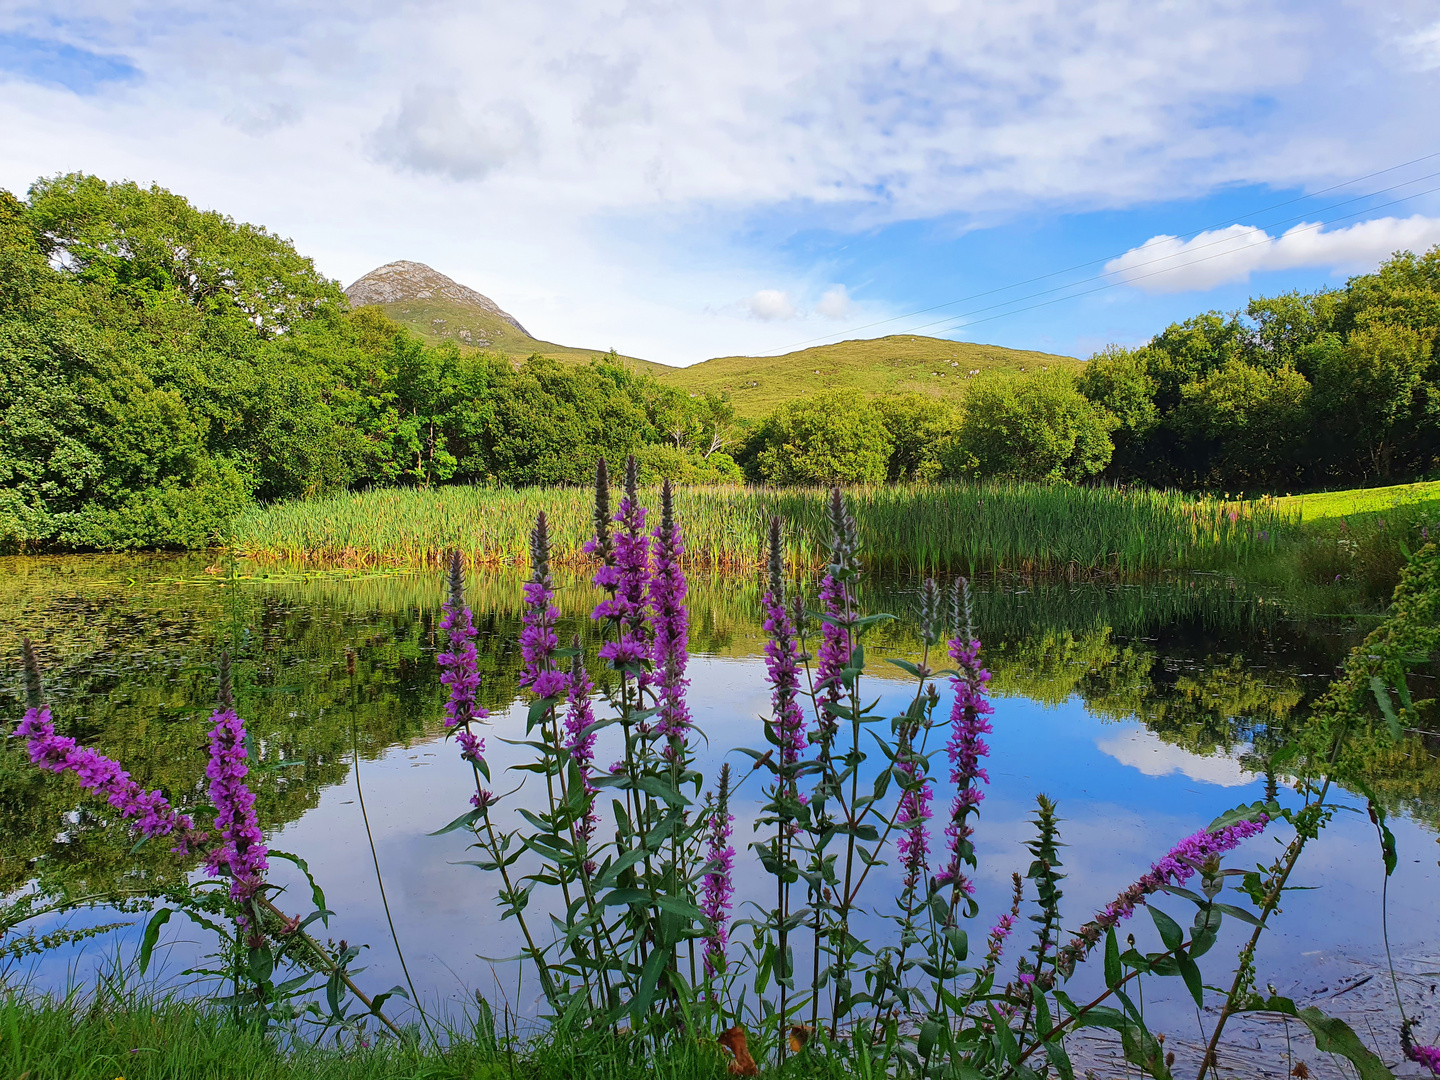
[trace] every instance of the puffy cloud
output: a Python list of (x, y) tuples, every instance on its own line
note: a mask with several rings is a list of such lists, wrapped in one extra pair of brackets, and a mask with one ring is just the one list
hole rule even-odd
[(1256, 775), (1244, 769), (1234, 757), (1222, 754), (1203, 757), (1167, 742), (1145, 728), (1136, 728), (1118, 735), (1097, 741), (1097, 748), (1122, 764), (1136, 769), (1146, 776), (1161, 777), (1179, 773), (1193, 780), (1225, 787), (1243, 786), (1254, 781)]
[(826, 318), (836, 320), (845, 318), (851, 315), (855, 307), (844, 285), (836, 285), (825, 291), (816, 308), (817, 313)]
[(1257, 227), (1240, 225), (1204, 232), (1188, 240), (1161, 234), (1106, 264), (1105, 271), (1151, 294), (1206, 290), (1232, 282), (1248, 280), (1251, 273), (1309, 267), (1326, 268), (1335, 271), (1367, 270), (1398, 250), (1423, 250), (1440, 242), (1440, 218), (1416, 215), (1406, 218), (1385, 217), (1362, 222), (1343, 228), (1326, 230), (1304, 222), (1275, 237)]
[(462, 102), (454, 88), (421, 86), (405, 93), (397, 110), (384, 120), (369, 138), (373, 154), (382, 160), (419, 173), (432, 173), (460, 181), (478, 179), (515, 158), (535, 152), (537, 132), (534, 120), (523, 104), (509, 100), (491, 101), (475, 111)]
[(781, 290), (765, 289), (756, 292), (743, 302), (743, 307), (751, 317), (765, 321), (788, 320), (796, 318), (798, 312), (787, 293)]

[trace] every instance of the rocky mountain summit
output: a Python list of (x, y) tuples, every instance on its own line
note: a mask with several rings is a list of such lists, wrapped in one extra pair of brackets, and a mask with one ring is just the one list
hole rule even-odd
[(343, 291), (354, 308), (370, 305), (390, 305), (411, 302), (449, 302), (486, 313), (508, 324), (527, 338), (531, 336), (516, 318), (504, 311), (492, 300), (422, 263), (400, 260), (383, 265), (361, 277)]

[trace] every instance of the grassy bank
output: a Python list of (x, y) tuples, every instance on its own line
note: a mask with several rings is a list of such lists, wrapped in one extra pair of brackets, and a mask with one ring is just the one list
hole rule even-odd
[[(364, 1046), (352, 1032), (317, 1043), (306, 1038), (289, 1039), (273, 1031), (267, 1036), (257, 1024), (237, 1024), (226, 1012), (200, 1000), (100, 994), (61, 1000), (46, 996), (0, 995), (0, 1076), (21, 1080), (373, 1080), (655, 1080), (725, 1080), (728, 1056), (712, 1041), (679, 1041), (656, 1052), (636, 1040), (621, 1042), (604, 1030), (507, 1036), (503, 1022), (482, 1030), (471, 1021), (439, 1032), (439, 1046), (424, 1038), (418, 1025), (404, 1044), (389, 1036)], [(786, 1069), (786, 1076), (808, 1080), (838, 1075), (817, 1058), (804, 1067)]]
[[(848, 497), (871, 563), (885, 568), (1095, 574), (1236, 568), (1267, 557), (1298, 515), (1263, 502), (1234, 505), (1167, 492), (1009, 483), (938, 486), (890, 486), (850, 489)], [(591, 531), (592, 492), (583, 488), (497, 489), (455, 486), (427, 489), (387, 489), (286, 502), (247, 511), (233, 526), (233, 549), (252, 557), (301, 563), (356, 565), (434, 565), (454, 547), (478, 564), (514, 562), (526, 559), (528, 532), (541, 509), (549, 516), (552, 547), (561, 561), (577, 559)], [(788, 524), (792, 558), (813, 561), (826, 545), (823, 490), (719, 487), (682, 490), (676, 507), (685, 532), (686, 557), (691, 566), (748, 567), (760, 563), (768, 517), (777, 514)]]

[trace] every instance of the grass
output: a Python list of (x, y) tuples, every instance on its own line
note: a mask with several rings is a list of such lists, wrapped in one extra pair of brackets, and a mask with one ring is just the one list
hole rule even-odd
[[(1239, 567), (1270, 552), (1292, 518), (1261, 503), (1238, 506), (1166, 492), (996, 482), (947, 486), (883, 486), (850, 489), (848, 496), (872, 567), (917, 570), (1048, 572), (1087, 576)], [(456, 547), (474, 564), (524, 562), (529, 531), (540, 509), (547, 513), (556, 561), (575, 561), (590, 534), (592, 497), (588, 489), (499, 489), (457, 486), (428, 489), (385, 489), (276, 504), (247, 511), (234, 524), (229, 545), (239, 553), (264, 560), (351, 566), (424, 566), (437, 564)], [(826, 547), (823, 490), (714, 487), (681, 490), (676, 499), (690, 565), (717, 568), (752, 567), (761, 562), (767, 519), (777, 514), (787, 523), (792, 562), (813, 567)]]
[(783, 402), (821, 390), (852, 390), (872, 396), (916, 392), (935, 397), (958, 400), (974, 377), (971, 373), (1059, 370), (1079, 371), (1083, 363), (1070, 357), (913, 335), (895, 335), (873, 339), (850, 340), (771, 357), (732, 356), (712, 359), (686, 368), (651, 369), (661, 381), (693, 393), (728, 392), (740, 418), (762, 418)]
[(659, 1058), (638, 1053), (638, 1045), (619, 1045), (604, 1033), (542, 1034), (530, 1040), (498, 1038), (465, 1025), (449, 1029), (441, 1047), (385, 1039), (363, 1048), (347, 1033), (341, 1045), (319, 1046), (299, 1038), (282, 1041), (252, 1025), (236, 1024), (227, 1014), (197, 1000), (174, 997), (152, 999), (133, 994), (115, 995), (103, 992), (86, 997), (0, 996), (0, 1075), (13, 1080), (362, 1080), (516, 1080), (520, 1078), (619, 1080), (722, 1080), (727, 1076), (724, 1052), (711, 1042), (676, 1044), (664, 1050)]
[(1426, 482), (1286, 496), (1271, 500), (1276, 507), (1285, 512), (1294, 511), (1306, 524), (1357, 515), (1381, 513), (1387, 511), (1405, 511), (1429, 509), (1440, 509), (1440, 480)]

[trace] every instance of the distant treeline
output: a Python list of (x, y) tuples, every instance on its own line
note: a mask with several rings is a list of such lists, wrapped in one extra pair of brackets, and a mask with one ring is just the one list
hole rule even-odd
[(351, 312), (343, 294), (284, 238), (194, 206), (168, 191), (76, 174), (37, 181), (24, 200), (0, 191), (0, 549), (198, 547), (222, 537), (237, 511), (254, 502), (381, 485), (583, 483), (599, 458), (637, 454), (645, 480), (795, 484), (1005, 478), (1081, 482), (1097, 478), (1190, 488), (1274, 490), (1414, 477), (1440, 469), (1440, 381), (1433, 347), (1440, 324), (1440, 247), (1419, 258), (1405, 253), (1340, 289), (1252, 301), (1244, 315), (1210, 313), (1168, 328), (1144, 348), (1099, 353), (1078, 379), (1055, 374), (980, 377), (959, 407), (916, 394), (867, 401), (856, 394), (819, 394), (789, 402), (760, 423), (744, 428), (726, 399), (665, 386), (609, 356), (578, 366), (535, 357), (523, 362), (421, 341), (374, 309)]

